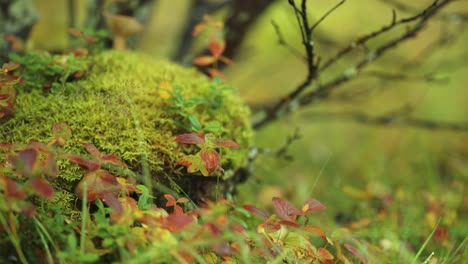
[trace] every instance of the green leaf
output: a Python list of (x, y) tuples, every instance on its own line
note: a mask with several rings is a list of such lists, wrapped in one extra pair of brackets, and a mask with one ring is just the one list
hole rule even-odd
[(190, 124), (192, 130), (197, 132), (201, 130), (202, 127), (198, 119), (195, 115), (189, 115), (188, 117)]
[(218, 132), (222, 131), (222, 126), (218, 123), (214, 124), (212, 124), (204, 127), (205, 132), (206, 131), (213, 132)]
[(149, 208), (150, 206), (150, 204), (148, 204), (148, 201), (150, 197), (148, 188), (146, 186), (142, 185), (137, 185), (136, 188), (142, 192), (138, 200), (138, 208), (144, 210)]

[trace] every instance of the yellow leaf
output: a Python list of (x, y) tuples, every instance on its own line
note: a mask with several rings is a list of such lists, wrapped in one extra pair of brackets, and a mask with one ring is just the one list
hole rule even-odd
[(172, 84), (166, 81), (161, 81), (159, 84), (159, 95), (162, 99), (166, 100), (166, 99), (170, 98), (173, 90)]

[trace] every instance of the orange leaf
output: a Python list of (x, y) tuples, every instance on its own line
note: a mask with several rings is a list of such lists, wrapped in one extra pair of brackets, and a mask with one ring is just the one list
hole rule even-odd
[(350, 253), (359, 259), (362, 264), (366, 264), (368, 263), (367, 261), (360, 253), (356, 248), (349, 244), (345, 243), (344, 246)]
[(305, 201), (302, 207), (302, 213), (312, 213), (320, 211), (326, 208), (325, 206), (318, 201), (314, 199), (309, 199)]
[[(201, 150), (200, 152), (200, 156), (203, 162), (204, 166), (208, 172), (208, 175), (204, 175), (204, 176), (208, 176), (210, 174), (214, 171), (215, 171), (219, 164), (220, 158), (218, 153), (214, 150)], [(203, 175), (203, 170), (202, 173)]]
[(212, 64), (217, 61), (218, 58), (217, 58), (213, 56), (201, 56), (194, 59), (193, 64), (199, 66), (204, 66)]
[(212, 38), (212, 39), (209, 44), (209, 49), (212, 55), (217, 58), (221, 56), (225, 49), (225, 41), (218, 38)]
[(225, 63), (225, 64), (230, 65), (234, 64), (234, 61), (224, 56), (220, 56), (219, 59), (220, 60)]
[(232, 140), (223, 138), (217, 138), (219, 139), (215, 139), (214, 142), (213, 142), (216, 147), (221, 147), (235, 149), (239, 149), (240, 147), (237, 143)]
[(219, 76), (222, 80), (225, 80), (225, 77), (223, 73), (217, 69), (213, 68), (210, 68), (206, 70), (208, 71), (208, 72), (211, 77)]
[(165, 199), (167, 200), (166, 207), (175, 206), (177, 203), (176, 199), (171, 195), (169, 194), (164, 194)]
[(176, 137), (175, 140), (176, 142), (188, 144), (203, 144), (205, 141), (205, 135), (200, 133), (192, 133), (188, 134), (183, 134)]
[(194, 28), (192, 32), (192, 36), (194, 37), (196, 36), (202, 31), (206, 28), (206, 24), (204, 23), (200, 23), (198, 24), (194, 27)]
[(317, 254), (321, 260), (330, 260), (334, 259), (334, 257), (327, 249), (323, 248), (319, 248)]

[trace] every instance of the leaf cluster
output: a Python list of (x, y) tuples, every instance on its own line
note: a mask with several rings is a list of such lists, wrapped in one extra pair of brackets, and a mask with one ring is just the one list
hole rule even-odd
[(220, 160), (220, 156), (216, 149), (217, 148), (225, 148), (238, 149), (241, 147), (232, 140), (223, 138), (214, 138), (213, 134), (206, 134), (192, 133), (190, 134), (183, 134), (176, 137), (174, 141), (181, 143), (199, 145), (201, 150), (194, 154), (185, 155), (177, 161), (177, 164), (187, 167), (187, 172), (190, 173), (201, 172), (203, 176), (208, 176), (218, 169), (223, 172), (223, 169), (219, 166)]
[(20, 84), (19, 88), (27, 90), (39, 89), (46, 93), (57, 84), (62, 84), (68, 81), (81, 78), (86, 68), (86, 63), (81, 58), (76, 56), (73, 52), (63, 55), (53, 55), (47, 52), (29, 52), (22, 56), (12, 53), (9, 56), (11, 60), (19, 64), (21, 66), (13, 72), (15, 76), (20, 76), (23, 81)]
[[(201, 122), (197, 116), (197, 109), (199, 106), (203, 106), (210, 111), (210, 115), (215, 116), (224, 103), (226, 94), (235, 90), (233, 87), (224, 83), (219, 76), (215, 76), (212, 83), (209, 87), (211, 92), (209, 96), (185, 98), (183, 94), (184, 88), (179, 85), (175, 85), (165, 89), (163, 96), (167, 96), (167, 102), (169, 103), (166, 107), (168, 110), (175, 111), (183, 118), (176, 120), (176, 124), (180, 127), (189, 132), (212, 132), (216, 133), (221, 131), (222, 129), (221, 125), (216, 122), (211, 122), (207, 124)], [(163, 87), (168, 85), (159, 85)]]

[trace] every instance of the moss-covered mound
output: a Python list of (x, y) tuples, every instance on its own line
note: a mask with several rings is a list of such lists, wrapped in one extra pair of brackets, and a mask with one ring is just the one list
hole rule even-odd
[[(235, 171), (245, 165), (252, 132), (248, 120), (249, 110), (238, 96), (226, 84), (209, 80), (192, 69), (187, 69), (165, 61), (156, 61), (145, 55), (128, 52), (107, 51), (88, 58), (88, 69), (81, 80), (56, 85), (46, 94), (38, 89), (26, 92), (19, 89), (13, 118), (0, 121), (0, 142), (26, 143), (32, 140), (46, 142), (52, 138), (50, 131), (54, 123), (64, 122), (71, 127), (73, 135), (65, 147), (65, 152), (87, 155), (86, 151), (80, 142), (92, 143), (104, 154), (117, 154), (138, 175), (144, 171), (144, 164), (148, 164), (153, 185), (163, 184), (172, 188), (179, 187), (185, 192), (197, 199), (204, 196), (213, 197), (215, 189), (207, 182), (216, 183), (218, 177), (204, 177), (200, 174), (187, 175), (184, 168), (176, 164), (177, 159), (185, 153), (195, 153), (197, 147), (174, 142), (174, 137), (180, 134), (193, 132), (212, 133), (217, 137), (232, 139), (242, 147), (238, 150), (221, 150), (221, 165), (226, 171), (221, 177), (221, 182), (231, 182)], [(54, 183), (58, 188), (64, 190), (62, 199), (74, 199), (71, 193), (84, 174), (83, 170), (70, 162), (61, 162), (60, 167), (60, 175)], [(232, 191), (232, 186), (216, 190), (227, 192)]]

